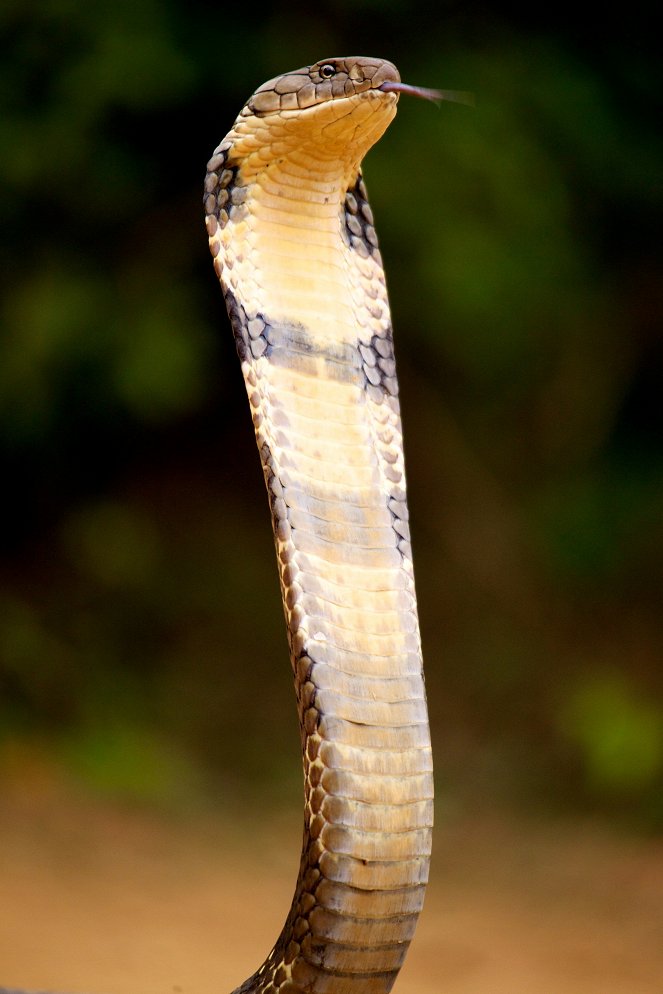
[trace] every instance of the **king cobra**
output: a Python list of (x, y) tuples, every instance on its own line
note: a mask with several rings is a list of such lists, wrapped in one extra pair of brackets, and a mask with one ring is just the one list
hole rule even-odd
[(404, 85), (393, 63), (371, 57), (330, 58), (268, 81), (252, 95), (208, 163), (204, 200), (211, 253), (225, 299), (245, 382), (270, 505), (301, 731), (305, 787), (304, 841), (298, 881), (285, 926), (264, 964), (233, 994), (380, 994), (390, 991), (412, 938), (428, 879), (433, 818), (432, 763), (406, 499), (401, 424), (391, 322), (383, 267), (361, 170), (361, 160), (394, 118), (400, 91), (435, 99), (445, 94)]

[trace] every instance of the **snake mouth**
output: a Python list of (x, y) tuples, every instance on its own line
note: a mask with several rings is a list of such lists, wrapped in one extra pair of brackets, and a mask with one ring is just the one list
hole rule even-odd
[(444, 101), (474, 106), (475, 102), (474, 94), (468, 91), (444, 90), (426, 88), (413, 86), (399, 81), (387, 80), (377, 88), (384, 92), (395, 92), (414, 96), (437, 103)]
[(380, 92), (390, 92), (385, 84), (373, 87), (369, 83), (352, 93), (338, 96), (327, 96), (307, 105), (297, 106), (262, 106), (260, 98), (265, 96), (259, 91), (250, 98), (245, 107), (255, 117), (261, 119), (280, 117), (293, 118), (294, 116), (309, 117), (332, 105), (350, 107), (356, 104), (359, 99), (368, 99), (380, 102)]

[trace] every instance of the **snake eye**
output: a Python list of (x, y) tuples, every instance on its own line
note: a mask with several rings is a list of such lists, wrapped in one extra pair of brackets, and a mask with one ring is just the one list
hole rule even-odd
[(320, 68), (319, 72), (323, 78), (328, 79), (335, 75), (336, 69), (334, 65), (330, 64), (323, 64)]

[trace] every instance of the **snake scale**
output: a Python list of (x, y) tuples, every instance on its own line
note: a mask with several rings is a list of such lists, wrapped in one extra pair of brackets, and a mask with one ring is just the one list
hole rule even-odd
[(270, 504), (301, 731), (305, 785), (305, 821), (301, 866), (292, 905), (280, 937), (262, 966), (234, 994), (383, 994), (391, 989), (413, 934), (428, 878), (433, 818), (433, 774), (406, 500), (401, 423), (390, 314), (382, 262), (361, 170), (361, 160), (394, 118), (400, 91), (428, 97), (435, 93), (406, 86), (391, 62), (366, 57), (331, 58), (270, 80), (255, 91), (208, 163), (204, 204), (211, 252), (224, 295), (242, 368)]

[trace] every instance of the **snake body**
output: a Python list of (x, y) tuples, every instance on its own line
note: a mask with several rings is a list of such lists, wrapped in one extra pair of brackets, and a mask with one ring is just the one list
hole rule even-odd
[(399, 90), (407, 90), (392, 63), (355, 57), (326, 60), (268, 81), (253, 94), (208, 163), (205, 191), (206, 222), (214, 265), (224, 293), (244, 377), (269, 498), (301, 730), (305, 784), (305, 815), (302, 859), (293, 902), (281, 935), (262, 966), (234, 994), (383, 994), (391, 989), (414, 931), (428, 876), (433, 816), (432, 764), (408, 523), (400, 414), (390, 315), (383, 268), (361, 170), (361, 160), (395, 116)]

